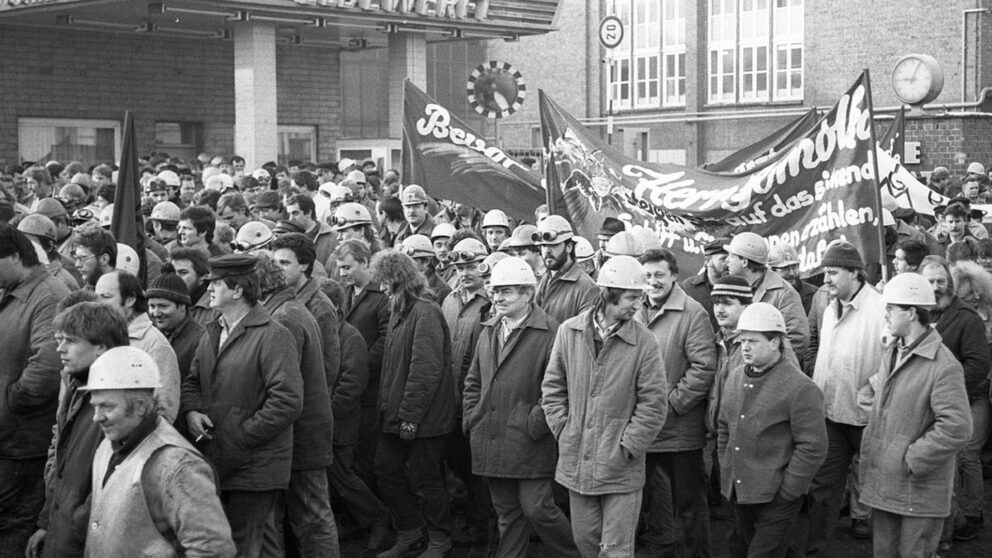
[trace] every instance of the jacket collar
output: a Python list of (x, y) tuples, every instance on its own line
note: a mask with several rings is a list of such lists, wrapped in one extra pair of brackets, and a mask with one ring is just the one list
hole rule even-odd
[(316, 281), (311, 277), (302, 285), (296, 293), (296, 297), (302, 301), (309, 302), (316, 296), (319, 291), (319, 287)]
[(559, 281), (576, 282), (584, 272), (581, 269), (573, 260), (569, 267), (557, 274), (552, 275), (550, 271), (545, 274), (549, 281)]
[(269, 296), (269, 298), (262, 304), (267, 311), (271, 312), (277, 309), (287, 302), (295, 298), (295, 294), (291, 288), (286, 287)]
[[(520, 328), (530, 328), (544, 330), (550, 330), (550, 322), (549, 317), (545, 311), (539, 306), (532, 302), (528, 316), (521, 325)], [(482, 323), (483, 326), (490, 327), (498, 327), (501, 319), (495, 315)]]
[(22, 300), (26, 300), (30, 295), (38, 284), (51, 274), (44, 265), (38, 265), (28, 273), (24, 280), (19, 283), (16, 287), (8, 292), (7, 295)]
[[(907, 361), (909, 356), (916, 355), (929, 360), (934, 360), (938, 352), (943, 345), (943, 342), (939, 334), (934, 328), (930, 327), (924, 335), (924, 337), (909, 353), (905, 358), (901, 358), (899, 363), (895, 368), (899, 368), (901, 364)], [(900, 349), (896, 346), (892, 348), (897, 351)]]
[[(567, 321), (563, 326), (567, 325), (571, 329), (581, 332), (588, 331), (590, 336), (594, 330), (595, 326), (593, 322), (595, 313), (598, 305), (595, 305), (577, 316), (578, 319)], [(636, 327), (635, 320), (632, 319), (625, 322), (614, 334), (629, 345), (636, 346)]]
[(146, 313), (139, 313), (128, 325), (128, 333), (130, 339), (140, 339), (144, 337), (150, 329), (154, 327), (150, 319)]
[(706, 285), (709, 283), (705, 268), (698, 273), (688, 278), (688, 283), (693, 286)]

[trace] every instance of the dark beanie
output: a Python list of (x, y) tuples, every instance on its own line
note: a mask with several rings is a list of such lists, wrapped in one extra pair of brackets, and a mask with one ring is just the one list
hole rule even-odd
[(846, 242), (836, 242), (829, 246), (820, 264), (824, 267), (836, 267), (863, 270), (864, 266), (861, 256), (857, 249), (853, 244)]
[(163, 273), (155, 279), (147, 290), (146, 294), (146, 298), (162, 298), (173, 301), (177, 304), (182, 305), (189, 306), (191, 302), (186, 284), (178, 274), (174, 273)]
[(598, 234), (604, 236), (612, 236), (626, 230), (623, 221), (613, 217), (606, 217)]

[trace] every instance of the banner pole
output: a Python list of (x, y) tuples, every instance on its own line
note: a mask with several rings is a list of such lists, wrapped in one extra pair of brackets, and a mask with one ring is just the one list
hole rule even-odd
[(865, 81), (867, 102), (871, 124), (869, 128), (870, 133), (871, 149), (870, 154), (872, 163), (874, 187), (873, 189), (878, 209), (878, 238), (879, 260), (881, 268), (881, 279), (884, 283), (888, 281), (888, 272), (884, 240), (884, 232), (880, 180), (877, 157), (877, 151), (879, 148), (876, 138), (873, 99), (873, 94), (870, 82), (870, 77), (869, 68), (863, 69)]

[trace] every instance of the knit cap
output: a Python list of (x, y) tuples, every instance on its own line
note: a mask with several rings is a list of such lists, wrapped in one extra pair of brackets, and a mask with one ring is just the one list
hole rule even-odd
[(753, 291), (747, 280), (742, 277), (736, 276), (725, 276), (715, 281), (710, 293), (710, 297), (725, 296), (741, 299), (750, 303), (753, 299)]
[(189, 306), (191, 302), (186, 284), (178, 274), (174, 273), (163, 273), (155, 279), (147, 290), (146, 295), (147, 299), (156, 298), (162, 298), (173, 301), (177, 304), (182, 305)]
[(855, 246), (848, 242), (838, 241), (829, 246), (820, 264), (824, 267), (837, 267), (863, 270), (864, 266), (860, 254)]

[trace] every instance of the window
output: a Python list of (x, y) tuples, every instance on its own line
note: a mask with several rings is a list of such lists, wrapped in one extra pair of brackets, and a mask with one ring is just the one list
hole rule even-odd
[(317, 161), (316, 148), (316, 126), (300, 126), (278, 125), (278, 164), (287, 165), (291, 161)]
[(389, 138), (388, 61), (388, 49), (368, 49), (351, 52), (342, 50), (340, 54), (341, 66), (341, 100), (342, 106), (341, 121), (343, 138), (376, 139)]
[(658, 108), (662, 106), (683, 106), (685, 102), (685, 22), (686, 0), (616, 0), (615, 13), (624, 24), (625, 35), (621, 44), (613, 50), (608, 71), (608, 93), (615, 109)]
[(191, 160), (203, 151), (203, 128), (201, 123), (193, 122), (155, 122), (155, 151), (167, 153), (171, 157), (176, 157), (186, 160)]
[(41, 118), (19, 118), (18, 123), (18, 148), (21, 161), (41, 161), (56, 160), (64, 162), (79, 161), (88, 165), (104, 162), (116, 162), (120, 159), (121, 123), (113, 120), (51, 119)]
[(709, 42), (708, 51), (709, 103), (762, 102), (785, 100), (801, 100), (803, 93), (803, 0), (709, 0)]

